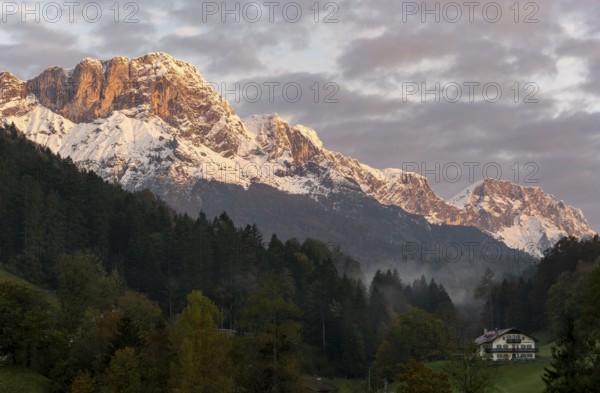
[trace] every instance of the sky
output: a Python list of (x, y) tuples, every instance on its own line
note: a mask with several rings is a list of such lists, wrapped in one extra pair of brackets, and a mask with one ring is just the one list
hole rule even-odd
[(293, 123), (315, 128), (328, 149), (344, 153), (376, 168), (399, 168), (426, 174), (436, 192), (446, 199), (486, 176), (539, 187), (583, 211), (594, 230), (600, 231), (600, 99), (600, 3), (596, 0), (510, 1), (429, 1), (407, 2), (391, 0), (204, 1), (182, 0), (166, 3), (156, 0), (137, 2), (91, 1), (0, 2), (0, 70), (8, 70), (25, 80), (52, 66), (73, 67), (84, 57), (107, 59), (120, 55), (132, 58), (158, 50), (194, 64), (242, 116), (274, 112)]

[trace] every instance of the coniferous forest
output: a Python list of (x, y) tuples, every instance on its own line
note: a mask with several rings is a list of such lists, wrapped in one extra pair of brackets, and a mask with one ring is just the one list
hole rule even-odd
[[(257, 226), (236, 227), (225, 212), (218, 217), (179, 215), (148, 191), (129, 193), (91, 173), (81, 171), (71, 162), (27, 141), (13, 126), (0, 131), (0, 262), (3, 270), (20, 279), (0, 279), (0, 356), (4, 363), (25, 366), (51, 379), (53, 392), (301, 392), (306, 375), (358, 379), (360, 392), (399, 380), (411, 384), (410, 377), (422, 373), (442, 391), (452, 382), (453, 374), (431, 374), (418, 363), (447, 359), (465, 348), (471, 337), (461, 326), (517, 326), (529, 332), (550, 327), (560, 339), (555, 362), (578, 353), (587, 355), (585, 365), (567, 376), (567, 381), (583, 371), (588, 374), (578, 393), (597, 382), (598, 351), (594, 352), (600, 318), (598, 288), (600, 238), (583, 241), (564, 239), (548, 252), (538, 266), (521, 277), (497, 277), (486, 273), (474, 292), (483, 305), (481, 315), (472, 315), (454, 304), (442, 284), (423, 277), (410, 283), (396, 271), (377, 272), (370, 283), (339, 274), (351, 258), (315, 239), (279, 239), (276, 235), (262, 234)], [(563, 379), (560, 363), (546, 375), (548, 387)]]

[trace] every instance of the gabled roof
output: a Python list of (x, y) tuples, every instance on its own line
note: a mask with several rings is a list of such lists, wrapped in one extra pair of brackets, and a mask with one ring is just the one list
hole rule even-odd
[(489, 331), (485, 334), (475, 339), (475, 344), (480, 345), (486, 343), (492, 342), (496, 339), (506, 334), (521, 334), (529, 337), (536, 342), (540, 341), (530, 335), (522, 332), (515, 328), (510, 328), (506, 329), (498, 330), (493, 330)]

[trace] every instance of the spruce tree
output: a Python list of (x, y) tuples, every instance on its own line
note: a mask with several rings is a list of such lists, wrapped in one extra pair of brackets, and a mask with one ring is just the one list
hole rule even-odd
[(546, 386), (545, 393), (590, 393), (597, 392), (597, 387), (591, 383), (591, 379), (597, 371), (593, 369), (593, 363), (590, 355), (595, 345), (594, 341), (580, 334), (576, 328), (575, 319), (569, 315), (566, 319), (560, 335), (556, 342), (556, 346), (552, 348), (552, 361), (550, 367), (545, 368), (542, 378)]

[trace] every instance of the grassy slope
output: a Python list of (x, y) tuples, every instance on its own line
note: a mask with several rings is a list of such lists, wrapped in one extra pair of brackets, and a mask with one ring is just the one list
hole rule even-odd
[[(497, 374), (496, 387), (500, 393), (542, 393), (544, 389), (544, 385), (541, 377), (545, 368), (550, 362), (549, 349), (552, 344), (548, 344), (539, 349), (542, 356), (535, 361), (520, 363), (508, 363), (498, 364), (496, 368)], [(446, 362), (441, 361), (428, 364), (432, 369), (437, 370), (442, 369)]]
[(49, 380), (46, 378), (25, 367), (14, 367), (0, 367), (0, 392), (13, 393), (47, 393), (49, 390)]
[(541, 360), (533, 362), (514, 364), (508, 364), (500, 366), (498, 372), (498, 380), (496, 385), (501, 393), (542, 393), (544, 390), (544, 384), (541, 378), (544, 369), (548, 364), (549, 360)]
[(498, 381), (497, 386), (502, 393), (542, 393), (544, 390), (544, 384), (541, 378), (545, 367), (549, 366), (551, 361), (551, 352), (552, 342), (548, 342), (550, 338), (550, 334), (546, 332), (533, 335), (540, 339), (538, 356), (535, 362), (523, 363), (511, 363), (502, 365), (498, 369)]
[(23, 281), (25, 280), (20, 279), (13, 275), (3, 270), (1, 263), (0, 265), (0, 280), (8, 279), (12, 279), (20, 281), (24, 282)]
[(59, 302), (57, 296), (52, 292), (35, 285), (26, 280), (16, 276), (8, 272), (4, 269), (2, 264), (0, 264), (0, 281), (7, 280), (13, 280), (26, 285), (31, 288), (36, 289), (46, 294), (47, 301), (54, 306), (58, 306)]
[[(47, 393), (49, 390), (49, 380), (43, 376), (25, 367), (7, 366), (0, 366), (0, 393)], [(16, 281), (24, 284), (32, 288), (38, 289), (46, 294), (49, 302), (54, 305), (58, 304), (57, 297), (51, 292), (38, 287), (26, 281), (3, 270), (2, 265), (0, 265), (0, 282), (7, 279)]]

